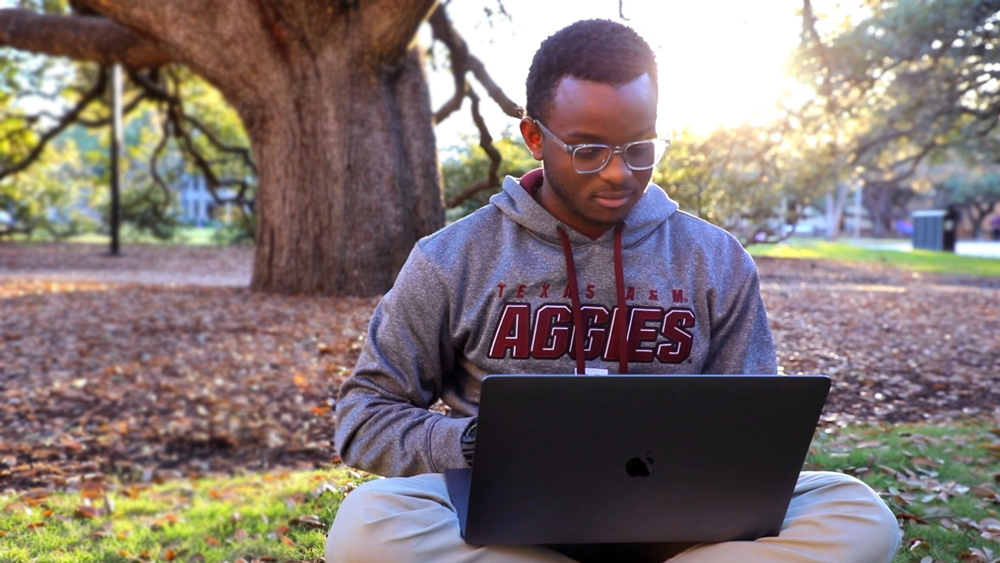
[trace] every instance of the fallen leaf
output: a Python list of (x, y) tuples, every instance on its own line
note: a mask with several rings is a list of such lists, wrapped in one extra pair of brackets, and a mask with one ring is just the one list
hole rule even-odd
[(318, 516), (312, 515), (306, 515), (293, 518), (288, 522), (292, 525), (296, 525), (306, 527), (311, 529), (324, 530), (328, 527), (321, 521)]
[(95, 518), (100, 515), (100, 511), (97, 508), (89, 506), (81, 505), (75, 508), (74, 513), (74, 517), (79, 518), (87, 519), (91, 519)]

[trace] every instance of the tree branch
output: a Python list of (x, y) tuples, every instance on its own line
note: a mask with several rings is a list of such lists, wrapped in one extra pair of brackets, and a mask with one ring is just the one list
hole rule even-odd
[(445, 203), (448, 208), (455, 207), (479, 192), (488, 189), (500, 186), (499, 175), (499, 167), (502, 161), (502, 157), (492, 143), (493, 139), (480, 112), (480, 98), (470, 87), (467, 94), (472, 102), (471, 112), (475, 123), (480, 133), (480, 145), (489, 157), (491, 162), (487, 180), (476, 182)]
[[(89, 120), (81, 118), (77, 118), (76, 123), (87, 128), (93, 128), (106, 127), (110, 125), (112, 121), (112, 117), (110, 114), (108, 117), (94, 120)], [(137, 108), (142, 101), (146, 99), (146, 95), (144, 93), (140, 93), (133, 98), (130, 102), (123, 107), (122, 112), (123, 117), (128, 115)]]
[[(140, 34), (152, 37), (162, 37), (176, 39), (175, 33), (183, 33), (183, 29), (172, 29), (164, 24), (176, 19), (179, 14), (194, 14), (204, 16), (213, 12), (210, 0), (131, 0), (127, 1), (117, 0), (78, 0), (79, 4), (93, 10), (111, 20)], [(185, 22), (193, 24), (199, 20), (192, 19)]]
[(463, 78), (460, 84), (456, 84), (456, 90), (452, 98), (438, 109), (433, 116), (433, 125), (439, 124), (456, 111), (460, 109), (468, 90), (468, 84)]
[(476, 57), (470, 54), (469, 59), (470, 68), (476, 78), (483, 86), (491, 97), (507, 115), (519, 119), (523, 116), (524, 112), (522, 108), (509, 99), (503, 91), (493, 80), (487, 72), (482, 62)]
[(224, 143), (204, 124), (194, 117), (185, 113), (182, 118), (192, 125), (202, 133), (204, 134), (211, 144), (221, 151), (239, 156), (247, 167), (252, 171), (254, 175), (257, 175), (257, 169), (253, 161), (250, 150), (246, 147), (235, 147)]
[(107, 77), (106, 69), (102, 68), (94, 85), (75, 106), (60, 119), (57, 124), (43, 134), (34, 148), (19, 162), (5, 169), (0, 169), (0, 179), (19, 172), (23, 170), (40, 157), (47, 143), (79, 118), (80, 114), (94, 101), (101, 97), (106, 89)]
[(460, 107), (465, 88), (465, 73), (470, 70), (490, 96), (508, 116), (520, 119), (524, 111), (508, 97), (487, 72), (485, 66), (480, 60), (470, 53), (467, 44), (455, 29), (445, 12), (444, 6), (439, 6), (432, 14), (429, 20), (434, 38), (444, 43), (449, 50), (456, 87), (456, 91), (451, 100), (444, 105), (435, 115), (435, 124), (439, 123)]
[(460, 108), (468, 90), (468, 86), (465, 76), (468, 70), (468, 60), (469, 54), (467, 46), (464, 41), (456, 32), (447, 17), (444, 6), (440, 5), (432, 14), (429, 20), (434, 39), (442, 42), (449, 48), (451, 67), (455, 85), (455, 91), (451, 99), (442, 106), (434, 115), (434, 125), (438, 124)]
[(16, 49), (108, 65), (118, 63), (133, 68), (162, 66), (174, 61), (170, 55), (153, 42), (142, 37), (125, 27), (105, 18), (88, 16), (63, 16), (43, 14), (23, 9), (0, 9), (0, 46), (9, 46)]
[[(182, 142), (182, 146), (187, 154), (191, 157), (195, 165), (205, 178), (207, 187), (217, 203), (236, 200), (242, 201), (248, 187), (245, 181), (234, 179), (220, 179), (212, 168), (211, 164), (197, 148), (189, 132), (183, 128), (184, 114), (179, 104), (171, 106), (171, 110), (168, 111), (169, 117), (174, 127), (175, 135), (179, 136)], [(216, 191), (219, 187), (240, 186), (238, 193), (232, 200), (221, 198)]]
[[(160, 157), (168, 142), (170, 136), (169, 127), (169, 122), (164, 122), (162, 129), (162, 136), (151, 157), (149, 165), (150, 173), (155, 182), (161, 189), (165, 196), (164, 201), (164, 207), (170, 204), (170, 191), (168, 186), (159, 173), (158, 168), (158, 162)], [(165, 209), (158, 209), (160, 217), (164, 215)]]
[(482, 180), (474, 183), (446, 202), (446, 207), (450, 209), (456, 207), (476, 194), (482, 191), (496, 186), (491, 184), (489, 180)]

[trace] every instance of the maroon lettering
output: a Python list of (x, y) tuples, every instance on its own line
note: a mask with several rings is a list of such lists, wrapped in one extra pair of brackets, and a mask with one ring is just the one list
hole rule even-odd
[(666, 363), (679, 363), (685, 361), (690, 356), (693, 340), (693, 334), (687, 330), (695, 326), (695, 315), (689, 309), (671, 309), (664, 317), (660, 333), (670, 341), (658, 346), (656, 356), (659, 361)]
[(536, 311), (531, 350), (531, 357), (541, 359), (555, 359), (564, 355), (570, 347), (570, 335), (572, 324), (572, 311), (568, 305), (544, 305)]
[[(608, 309), (603, 306), (582, 306), (581, 311), (583, 319), (583, 323), (586, 328), (584, 344), (585, 360), (592, 360), (601, 356), (607, 336), (610, 317)], [(575, 348), (571, 345), (569, 351), (570, 357), (576, 360)], [(575, 326), (570, 336), (571, 342), (575, 339)]]
[(531, 312), (529, 304), (506, 304), (500, 316), (489, 356), (495, 359), (504, 359), (510, 350), (511, 357), (517, 359), (525, 359), (529, 357), (530, 349), (529, 337), (530, 333), (530, 318)]
[(653, 289), (651, 289), (649, 295), (649, 300), (652, 301), (657, 301), (659, 300), (657, 290)]
[(628, 300), (634, 300), (635, 298), (635, 287), (629, 286), (626, 290), (625, 299)]
[[(663, 310), (658, 308), (633, 308), (631, 311), (627, 338), (629, 346), (628, 351), (628, 358), (630, 362), (652, 362), (654, 358), (654, 348), (644, 347), (643, 344), (648, 343), (656, 344), (658, 336), (658, 329), (664, 314)], [(648, 322), (655, 322), (654, 328), (649, 326)]]
[(504, 289), (507, 285), (503, 283), (499, 283), (497, 287), (498, 287), (498, 298), (502, 298)]
[(586, 287), (586, 294), (585, 294), (587, 299), (593, 299), (595, 295), (595, 290), (594, 292), (595, 287), (594, 284), (588, 284)]
[(602, 358), (607, 361), (616, 361), (620, 358), (619, 347), (621, 329), (619, 328), (619, 324), (625, 322), (626, 318), (627, 312), (621, 312), (617, 306), (612, 309), (611, 319), (608, 328), (609, 332)]
[(672, 289), (672, 299), (674, 303), (684, 303), (683, 291), (682, 289)]
[(517, 286), (516, 297), (517, 298), (524, 298), (524, 291), (527, 285), (521, 284)]
[(565, 289), (563, 294), (563, 298), (570, 298), (571, 294), (570, 290), (570, 286), (567, 285)]
[(548, 296), (548, 291), (550, 287), (551, 286), (547, 284), (543, 284), (542, 287), (540, 297), (543, 298), (547, 298)]

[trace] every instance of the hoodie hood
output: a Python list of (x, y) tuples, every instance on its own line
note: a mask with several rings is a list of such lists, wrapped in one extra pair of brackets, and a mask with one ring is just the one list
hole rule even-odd
[[(580, 246), (598, 243), (608, 244), (614, 236), (614, 229), (610, 229), (598, 238), (594, 240), (562, 223), (541, 206), (534, 198), (531, 192), (541, 186), (543, 175), (542, 169), (535, 169), (519, 179), (509, 176), (504, 179), (503, 190), (491, 197), (490, 203), (515, 222), (526, 228), (539, 238), (554, 245), (561, 245), (561, 238), (558, 231), (560, 227), (565, 230), (573, 246)], [(646, 238), (673, 214), (677, 211), (678, 206), (660, 187), (649, 183), (644, 194), (626, 217), (622, 234), (622, 246), (627, 249), (634, 246)]]

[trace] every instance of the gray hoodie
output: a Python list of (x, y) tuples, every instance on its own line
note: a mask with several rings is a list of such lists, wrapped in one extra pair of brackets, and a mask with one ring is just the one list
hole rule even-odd
[[(564, 226), (537, 203), (530, 192), (541, 182), (540, 170), (519, 180), (509, 177), (487, 206), (417, 242), (393, 287), (376, 307), (356, 370), (342, 385), (336, 407), (336, 445), (346, 465), (386, 476), (406, 476), (467, 466), (461, 447), (461, 435), (477, 412), (481, 380), (490, 373), (572, 373), (580, 369), (610, 373), (708, 373), (725, 374), (776, 373), (776, 360), (755, 264), (736, 239), (720, 228), (677, 210), (677, 204), (655, 185), (649, 186), (620, 229), (611, 229), (595, 241)], [(439, 398), (450, 408), (450, 416), (428, 410)], [(572, 328), (581, 324), (587, 329), (579, 334)]]

